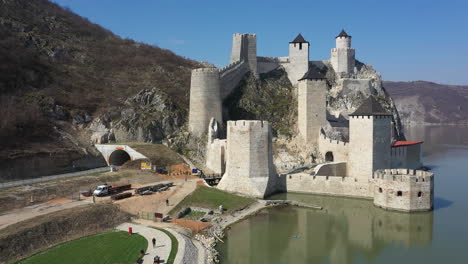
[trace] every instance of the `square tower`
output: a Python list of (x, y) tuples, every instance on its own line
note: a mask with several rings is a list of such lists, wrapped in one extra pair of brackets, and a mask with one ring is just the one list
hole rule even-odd
[(288, 76), (291, 81), (293, 85), (297, 83), (300, 78), (302, 78), (309, 68), (309, 46), (310, 46), (309, 42), (305, 40), (300, 33), (294, 40), (289, 43), (289, 67)]
[(299, 132), (303, 139), (309, 144), (317, 144), (320, 132), (320, 128), (327, 124), (326, 115), (326, 98), (328, 86), (326, 78), (315, 69), (311, 68), (299, 81), (298, 86), (298, 124)]
[(332, 66), (336, 73), (343, 73), (348, 74), (354, 72), (355, 62), (355, 50), (351, 46), (351, 36), (347, 34), (343, 29), (337, 37), (336, 35), (336, 48), (331, 49), (331, 56), (330, 61)]
[(368, 180), (372, 178), (374, 172), (379, 169), (385, 169), (390, 168), (391, 138), (391, 119), (392, 115), (384, 109), (380, 103), (371, 95), (360, 105), (354, 113), (350, 115), (349, 149), (348, 172), (349, 176), (362, 180)]

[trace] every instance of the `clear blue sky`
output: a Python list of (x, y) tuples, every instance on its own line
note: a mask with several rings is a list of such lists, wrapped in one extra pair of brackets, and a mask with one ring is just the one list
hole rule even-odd
[(330, 49), (335, 45), (334, 38), (343, 27), (352, 37), (357, 59), (368, 64), (372, 64), (385, 80), (403, 81), (424, 80), (450, 84), (468, 84), (468, 0), (345, 0), (341, 1), (315, 0), (302, 1), (284, 0), (261, 1), (257, 0), (131, 0), (54, 0), (59, 4), (123, 37), (169, 49), (180, 55), (197, 60), (207, 61), (223, 67), (229, 61), (232, 33), (257, 33), (257, 52), (259, 56), (288, 56), (288, 44), (299, 32), (311, 43), (310, 60), (329, 59)]

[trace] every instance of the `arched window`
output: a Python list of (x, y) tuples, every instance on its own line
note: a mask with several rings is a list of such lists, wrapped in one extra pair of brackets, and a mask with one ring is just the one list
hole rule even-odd
[(402, 191), (398, 191), (397, 194), (397, 196), (402, 196)]
[(379, 187), (379, 193), (382, 193), (383, 192), (382, 188)]
[(422, 197), (422, 192), (420, 190), (417, 195), (417, 197)]
[(325, 157), (325, 161), (329, 162), (333, 162), (334, 160), (333, 154), (330, 150), (329, 152), (326, 152)]

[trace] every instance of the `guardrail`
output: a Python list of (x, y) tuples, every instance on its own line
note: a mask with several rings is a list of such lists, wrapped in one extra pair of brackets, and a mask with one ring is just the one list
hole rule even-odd
[(81, 176), (96, 173), (110, 171), (110, 167), (100, 167), (102, 168), (97, 168), (89, 170), (82, 171), (63, 174), (47, 176), (43, 176), (38, 178), (27, 179), (0, 183), (0, 189), (13, 187), (31, 184), (45, 182), (58, 179), (73, 177)]

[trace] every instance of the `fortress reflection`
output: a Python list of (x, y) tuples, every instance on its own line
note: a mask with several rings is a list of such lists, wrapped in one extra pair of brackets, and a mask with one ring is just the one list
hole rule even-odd
[(309, 204), (323, 206), (323, 210), (317, 210), (293, 207), (271, 208), (261, 212), (257, 215), (234, 225), (231, 229), (226, 231), (227, 235), (226, 244), (220, 246), (219, 250), (222, 256), (222, 263), (321, 263), (328, 261), (332, 263), (351, 263), (358, 259), (364, 259), (371, 260), (376, 258), (385, 247), (396, 246), (408, 248), (413, 247), (424, 247), (431, 244), (433, 229), (433, 212), (426, 212), (409, 214), (383, 210), (375, 207), (371, 201), (364, 200), (323, 196), (288, 193), (274, 196), (273, 199), (283, 199), (294, 200)]

